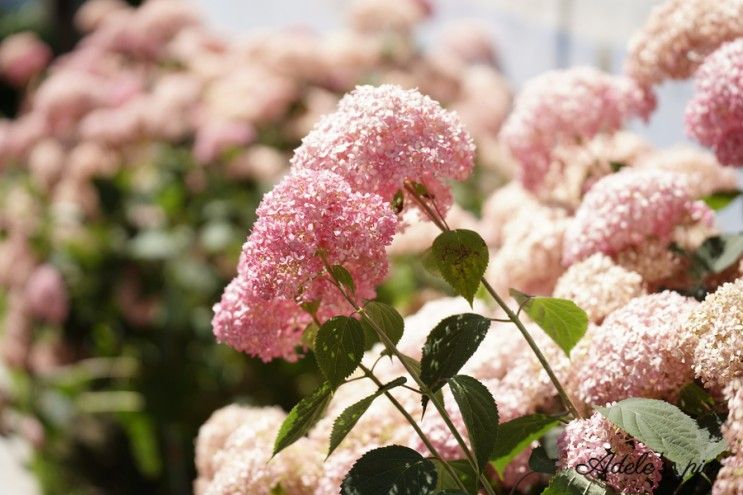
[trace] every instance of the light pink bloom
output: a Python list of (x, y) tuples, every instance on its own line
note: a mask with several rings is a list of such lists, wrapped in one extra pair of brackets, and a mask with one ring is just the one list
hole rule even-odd
[(737, 454), (743, 454), (743, 376), (730, 382), (725, 389), (724, 392), (728, 407), (728, 416), (722, 428), (723, 434), (730, 451)]
[(356, 0), (352, 3), (349, 15), (350, 24), (356, 29), (362, 32), (381, 32), (388, 31), (407, 32), (424, 19), (431, 14), (431, 5), (428, 0)]
[(389, 84), (377, 87), (360, 86), (341, 100), (335, 113), (324, 117), (296, 151), (291, 163), (295, 169), (331, 170), (345, 178), (354, 189), (377, 194), (387, 201), (391, 200), (407, 179), (425, 184), (444, 210), (452, 203), (449, 188), (444, 182), (448, 179), (464, 180), (473, 168), (474, 145), (471, 138), (455, 115), (442, 109), (438, 103), (414, 90), (405, 90)]
[(397, 218), (387, 204), (374, 194), (354, 192), (340, 176), (328, 171), (296, 170), (265, 196), (256, 212), (258, 217), (251, 234), (244, 246), (238, 270), (241, 275), (247, 277), (255, 293), (267, 300), (277, 296), (290, 299), (297, 298), (307, 301), (322, 297), (321, 279), (324, 269), (319, 253), (323, 252), (328, 264), (342, 264), (353, 276), (356, 286), (356, 295), (363, 298), (374, 298), (376, 285), (382, 281), (387, 271), (386, 246), (390, 244), (397, 225)]
[[(573, 420), (566, 426), (564, 431), (558, 439), (559, 465), (561, 469), (572, 468), (591, 478), (604, 481), (612, 488), (622, 493), (633, 494), (652, 494), (658, 486), (662, 477), (663, 461), (660, 456), (638, 441), (620, 430), (599, 413), (594, 413), (590, 418)], [(599, 474), (588, 473), (591, 467), (587, 468), (592, 459), (604, 459), (609, 451), (616, 455), (611, 463), (618, 463), (627, 455), (626, 463), (639, 464), (637, 472), (607, 472), (605, 481)], [(643, 468), (649, 465), (653, 468), (650, 474), (644, 474)]]
[(633, 36), (629, 44), (629, 52), (626, 64), (626, 72), (641, 84), (647, 86), (657, 84), (668, 78), (673, 79), (684, 79), (691, 76), (707, 55), (723, 43), (743, 35), (743, 0), (669, 0), (655, 7), (643, 28)]
[(634, 298), (626, 305), (608, 315), (601, 326), (591, 327), (582, 344), (586, 349), (585, 359), (574, 373), (581, 401), (589, 405), (598, 406), (632, 397), (640, 397), (673, 400), (680, 389), (693, 379), (691, 356), (682, 351), (682, 330), (685, 320), (698, 304), (694, 300), (669, 291)]
[(58, 324), (64, 321), (68, 313), (68, 293), (63, 279), (58, 270), (51, 265), (46, 264), (38, 267), (29, 278), (25, 291), (27, 307), (34, 316), (48, 322)]
[(599, 252), (573, 265), (558, 279), (553, 296), (571, 300), (583, 309), (594, 323), (599, 323), (611, 312), (625, 305), (632, 299), (644, 294), (643, 280), (640, 275), (615, 264), (610, 258)]
[(0, 75), (13, 85), (19, 87), (26, 85), (33, 77), (37, 75), (45, 68), (52, 58), (52, 53), (48, 46), (34, 34), (30, 32), (22, 32), (7, 37), (0, 44)]
[(691, 221), (713, 222), (711, 210), (701, 203), (692, 201), (686, 181), (678, 174), (653, 170), (633, 170), (629, 169), (605, 177), (596, 183), (585, 196), (565, 234), (563, 262), (568, 265), (599, 252), (612, 256), (627, 248), (639, 245), (651, 239), (669, 240), (675, 227)]
[(244, 279), (238, 275), (226, 288), (219, 303), (214, 306), (213, 331), (218, 341), (226, 343), (237, 350), (259, 357), (266, 362), (278, 357), (294, 362), (298, 356), (296, 350), (300, 345), (303, 331), (312, 321), (311, 316), (300, 308), (294, 301), (278, 298), (266, 301), (255, 296), (250, 292)]
[(702, 144), (712, 149), (721, 163), (728, 165), (743, 166), (743, 37), (723, 45), (709, 56), (695, 74), (695, 94), (686, 109), (685, 120), (687, 133)]
[(724, 284), (713, 293), (708, 295), (705, 300), (689, 317), (684, 326), (685, 334), (689, 335), (688, 343), (693, 346), (693, 355), (694, 369), (697, 375), (708, 387), (717, 388), (725, 387), (736, 378), (743, 377), (743, 278), (738, 278), (737, 281)]
[(87, 33), (94, 31), (101, 26), (108, 16), (118, 11), (129, 9), (127, 3), (121, 0), (86, 0), (75, 13), (74, 22), (76, 27), (82, 32)]
[(627, 120), (636, 116), (647, 118), (655, 106), (654, 96), (626, 78), (610, 75), (589, 67), (581, 67), (571, 69), (547, 72), (528, 82), (516, 99), (513, 111), (506, 121), (501, 132), (501, 138), (521, 164), (521, 180), (528, 189), (534, 189), (541, 183), (550, 163), (552, 151), (559, 145), (578, 144), (600, 133), (610, 133), (620, 129)]
[(438, 42), (434, 49), (438, 49), (451, 54), (470, 64), (494, 64), (498, 58), (489, 27), (486, 23), (476, 19), (463, 19), (450, 22), (443, 26)]
[(727, 458), (722, 461), (722, 469), (718, 473), (712, 489), (712, 495), (743, 495), (743, 454), (739, 453), (738, 454)]

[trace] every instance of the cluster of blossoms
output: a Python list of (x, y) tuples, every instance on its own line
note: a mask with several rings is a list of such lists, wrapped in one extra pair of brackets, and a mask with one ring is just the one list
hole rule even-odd
[(227, 288), (221, 302), (215, 306), (214, 331), (217, 338), (242, 351), (268, 359), (276, 357), (293, 358), (303, 330), (309, 322), (301, 305), (319, 302), (318, 314), (326, 317), (353, 310), (329, 281), (324, 264), (344, 266), (355, 281), (355, 295), (361, 300), (375, 297), (375, 288), (383, 279), (387, 271), (385, 246), (389, 244), (397, 227), (397, 217), (387, 204), (377, 195), (352, 191), (348, 183), (333, 172), (298, 170), (284, 178), (273, 191), (266, 195), (257, 210), (258, 219), (243, 249), (238, 268), (238, 275)]
[(723, 45), (706, 58), (695, 74), (695, 95), (686, 107), (685, 120), (688, 134), (704, 145), (713, 150), (722, 164), (743, 165), (743, 32), (741, 37)]
[(586, 195), (566, 232), (563, 260), (566, 264), (571, 264), (598, 252), (613, 256), (633, 247), (641, 245), (649, 240), (670, 241), (677, 226), (695, 223), (711, 224), (713, 218), (712, 213), (703, 203), (693, 201), (687, 188), (685, 180), (677, 174), (656, 170), (643, 169), (622, 171), (604, 178), (597, 182)]
[(620, 129), (629, 118), (637, 116), (647, 118), (656, 105), (652, 94), (645, 91), (630, 79), (606, 74), (596, 69), (584, 67), (546, 73), (528, 82), (516, 99), (513, 110), (504, 124), (500, 137), (520, 164), (520, 179), (527, 189), (533, 190), (538, 188), (549, 168), (554, 149), (561, 145), (576, 145), (588, 140), (601, 133), (610, 133)]
[(628, 74), (642, 84), (648, 86), (657, 84), (667, 79), (685, 79), (691, 76), (704, 59), (708, 55), (724, 42), (743, 36), (743, 3), (739, 0), (723, 0), (712, 2), (704, 0), (667, 0), (652, 11), (646, 24), (630, 41), (626, 67)]

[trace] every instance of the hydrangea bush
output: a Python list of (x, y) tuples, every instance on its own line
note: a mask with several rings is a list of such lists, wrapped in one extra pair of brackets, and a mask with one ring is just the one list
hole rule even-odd
[[(320, 379), (290, 410), (235, 403), (216, 410), (196, 436), (194, 490), (198, 495), (461, 494), (743, 494), (741, 403), (743, 378), (743, 234), (719, 232), (713, 215), (739, 193), (731, 167), (740, 166), (742, 136), (736, 118), (743, 87), (739, 74), (739, 0), (669, 2), (658, 7), (631, 45), (625, 75), (610, 75), (589, 67), (550, 72), (526, 84), (508, 115), (477, 115), (506, 106), (482, 87), (498, 88), (494, 70), (482, 75), (495, 55), (477, 40), (444, 43), (438, 63), (410, 55), (409, 30), (432, 10), (427, 0), (357, 2), (352, 43), (306, 45), (306, 33), (290, 33), (286, 47), (270, 36), (238, 49), (193, 28), (198, 19), (165, 0), (152, 0), (136, 12), (112, 2), (96, 2), (81, 12), (80, 23), (94, 30), (77, 51), (52, 69), (31, 100), (30, 111), (8, 127), (8, 156), (24, 164), (35, 153), (63, 154), (56, 170), (29, 164), (30, 180), (90, 219), (105, 210), (108, 195), (82, 194), (119, 181), (148, 185), (148, 174), (123, 173), (122, 157), (137, 161), (142, 135), (158, 140), (187, 140), (191, 165), (181, 179), (196, 192), (211, 185), (208, 164), (227, 167), (261, 141), (296, 99), (297, 81), (348, 93), (323, 105), (322, 119), (293, 115), (290, 128), (307, 134), (293, 152), (286, 174), (258, 205), (253, 226), (239, 251), (236, 270), (225, 258), (207, 259), (232, 276), (214, 305), (211, 326), (216, 341), (267, 362), (316, 363)], [(52, 233), (44, 237), (33, 197), (16, 193), (7, 216), (8, 249), (35, 254), (7, 267), (9, 355), (24, 364), (31, 321), (80, 331), (69, 285), (76, 275), (44, 250), (87, 234), (87, 222), (54, 220)], [(650, 118), (656, 104), (652, 88), (663, 79), (694, 77), (698, 85), (686, 115), (688, 131), (712, 152), (686, 148), (658, 150), (622, 128), (632, 117)], [(175, 59), (189, 70), (166, 74), (151, 91), (142, 91), (142, 82), (123, 77), (114, 95), (94, 93), (95, 77), (121, 77), (89, 65), (101, 49), (146, 61)], [(515, 179), (485, 199), (479, 217), (455, 205), (455, 183), (481, 179), (474, 161), (485, 162), (481, 149), (512, 154), (513, 166), (498, 169)], [(401, 283), (389, 261), (404, 254), (436, 292), (420, 286), (420, 311), (404, 316), (385, 296), (385, 278)], [(187, 249), (192, 239), (174, 226), (165, 247), (151, 239), (160, 217), (144, 204), (118, 212), (142, 230), (132, 244), (135, 254)], [(327, 63), (326, 54), (383, 40), (389, 73), (356, 52), (352, 64)], [(68, 139), (79, 147), (96, 143), (104, 154), (73, 162)], [(452, 80), (436, 71), (463, 71), (470, 63), (479, 65), (473, 80)], [(91, 84), (83, 92), (64, 83), (73, 71)], [(387, 76), (354, 86), (371, 66)], [(204, 271), (171, 274), (197, 284)], [(123, 301), (142, 303), (135, 284)], [(113, 229), (104, 239), (126, 238), (127, 230)], [(420, 80), (399, 73), (407, 63)], [(113, 147), (118, 160), (101, 160)], [(436, 73), (441, 86), (430, 87), (430, 75)], [(143, 264), (134, 283), (149, 275)], [(68, 211), (55, 203), (50, 216)], [(40, 242), (39, 254), (23, 246)], [(175, 199), (165, 194), (163, 210)]]

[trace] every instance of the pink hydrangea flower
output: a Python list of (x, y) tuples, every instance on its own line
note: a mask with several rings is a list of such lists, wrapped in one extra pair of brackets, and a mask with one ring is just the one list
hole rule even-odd
[(704, 204), (691, 200), (688, 187), (683, 177), (674, 173), (652, 170), (626, 170), (603, 178), (597, 182), (585, 196), (565, 234), (563, 262), (568, 265), (599, 252), (610, 255), (616, 254), (629, 247), (639, 245), (651, 238), (668, 241), (675, 227), (690, 220), (712, 223), (712, 213)]
[(696, 93), (686, 108), (685, 119), (687, 133), (702, 144), (712, 149), (721, 163), (729, 165), (743, 166), (743, 37), (723, 45), (708, 57), (695, 74), (695, 87)]
[(218, 341), (225, 343), (238, 350), (260, 358), (266, 362), (278, 357), (291, 361), (297, 360), (297, 348), (301, 342), (302, 333), (312, 321), (311, 316), (292, 300), (277, 298), (268, 301), (258, 298), (250, 292), (244, 279), (238, 275), (226, 288), (219, 303), (214, 306), (214, 316), (212, 322), (213, 332)]
[(317, 292), (321, 289), (316, 282), (325, 270), (322, 259), (318, 254), (322, 251), (330, 265), (341, 264), (353, 275), (357, 296), (364, 298), (374, 297), (374, 287), (382, 281), (387, 271), (386, 245), (390, 244), (397, 227), (397, 217), (378, 195), (352, 191), (350, 186), (338, 175), (328, 171), (297, 170), (287, 177), (265, 196), (257, 210), (258, 219), (244, 247), (237, 272), (248, 279), (253, 291), (265, 300), (280, 296), (289, 299), (299, 298), (306, 301), (322, 297)]
[(22, 32), (7, 37), (0, 44), (0, 74), (11, 84), (18, 87), (25, 85), (45, 68), (52, 58), (52, 53), (49, 47), (34, 34), (29, 32)]
[(292, 164), (295, 169), (330, 170), (344, 177), (355, 190), (376, 193), (389, 202), (407, 179), (425, 184), (443, 209), (451, 204), (450, 193), (445, 183), (447, 179), (464, 180), (473, 169), (474, 143), (456, 115), (442, 109), (437, 102), (415, 90), (406, 90), (389, 84), (377, 87), (360, 86), (341, 100), (335, 113), (325, 116), (305, 139), (295, 153)]
[(33, 315), (43, 320), (53, 323), (61, 323), (68, 315), (68, 297), (67, 290), (62, 277), (58, 270), (50, 265), (46, 264), (38, 267), (29, 278), (25, 291), (27, 306)]
[(666, 79), (684, 79), (691, 76), (707, 55), (723, 43), (743, 35), (743, 0), (669, 0), (654, 8), (645, 25), (630, 41), (626, 67), (627, 73), (643, 85), (655, 85)]
[(682, 329), (685, 320), (698, 304), (695, 300), (667, 291), (635, 298), (623, 307), (608, 315), (601, 326), (591, 327), (582, 344), (585, 357), (574, 372), (580, 401), (590, 405), (598, 406), (632, 397), (640, 397), (673, 400), (679, 390), (693, 379), (691, 356), (680, 350)]
[(724, 394), (727, 400), (728, 410), (729, 414), (722, 429), (724, 437), (727, 442), (730, 451), (734, 453), (743, 454), (743, 377), (731, 381), (725, 389)]
[(655, 107), (654, 96), (641, 88), (629, 79), (610, 75), (589, 67), (580, 67), (572, 69), (547, 72), (528, 82), (516, 99), (513, 111), (506, 121), (501, 132), (501, 138), (521, 165), (520, 179), (527, 188), (533, 190), (538, 187), (549, 167), (552, 151), (559, 145), (577, 144), (600, 133), (617, 131), (629, 118), (636, 116), (646, 118)]
[[(572, 468), (592, 479), (603, 481), (609, 486), (621, 493), (634, 494), (644, 494), (653, 493), (660, 483), (663, 464), (661, 457), (646, 446), (623, 432), (598, 413), (594, 413), (589, 419), (577, 419), (570, 422), (558, 439), (558, 448), (560, 453), (559, 464), (561, 468)], [(625, 466), (629, 463), (634, 463), (638, 468), (629, 473), (607, 471), (606, 476), (596, 471), (592, 472), (589, 463), (596, 464), (592, 459), (606, 459), (602, 465), (619, 463), (626, 456)], [(614, 454), (613, 460), (606, 456)]]
[(722, 461), (723, 466), (719, 472), (712, 488), (712, 495), (743, 495), (743, 454), (739, 454), (727, 458)]
[(253, 138), (255, 133), (252, 127), (248, 124), (236, 121), (213, 121), (200, 126), (197, 130), (194, 145), (194, 155), (199, 162), (203, 164), (209, 163), (217, 159), (224, 152), (234, 148), (248, 144)]

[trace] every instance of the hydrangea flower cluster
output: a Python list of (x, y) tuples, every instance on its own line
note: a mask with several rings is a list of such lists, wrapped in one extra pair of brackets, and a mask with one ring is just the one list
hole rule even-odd
[(607, 256), (599, 252), (582, 261), (573, 264), (558, 280), (552, 296), (571, 300), (586, 312), (593, 323), (600, 323), (609, 314), (628, 303), (633, 299), (644, 294), (643, 278), (640, 274), (626, 269), (616, 264)]
[(728, 416), (725, 423), (722, 428), (723, 435), (731, 452), (743, 455), (743, 377), (739, 377), (731, 381), (726, 387), (724, 391), (724, 395), (727, 400), (728, 412)]
[(254, 408), (238, 406), (229, 406), (216, 412), (202, 427), (196, 442), (196, 460), (199, 476), (193, 485), (196, 495), (269, 495), (277, 490), (298, 495), (312, 495), (321, 472), (320, 468), (322, 459), (321, 451), (306, 438), (286, 449), (271, 460), (271, 453), (275, 435), (286, 415), (278, 408)]
[(734, 456), (729, 457), (722, 460), (722, 467), (718, 474), (712, 489), (712, 495), (739, 495), (743, 493), (743, 454), (739, 454)]
[(736, 281), (724, 284), (706, 298), (690, 315), (684, 326), (689, 337), (686, 345), (692, 345), (695, 374), (710, 388), (723, 388), (736, 378), (743, 376), (743, 278), (738, 278)]
[(635, 298), (621, 308), (608, 315), (601, 325), (592, 327), (577, 348), (573, 351), (576, 355), (574, 372), (577, 385), (577, 394), (582, 402), (592, 406), (602, 406), (610, 402), (635, 397), (674, 400), (679, 390), (693, 378), (691, 357), (680, 351), (682, 329), (686, 318), (699, 305), (696, 301), (673, 292), (666, 291)]
[(52, 50), (33, 33), (23, 32), (7, 36), (0, 44), (0, 76), (14, 86), (21, 87), (27, 84), (45, 68), (52, 58)]
[(687, 133), (702, 144), (712, 149), (721, 163), (728, 165), (743, 166), (743, 37), (725, 44), (708, 56), (695, 74), (695, 94), (686, 109), (685, 118)]
[(341, 100), (335, 113), (325, 116), (305, 138), (292, 159), (294, 169), (330, 170), (344, 177), (355, 190), (378, 194), (387, 201), (391, 201), (407, 179), (424, 184), (435, 197), (439, 206), (446, 210), (451, 203), (451, 196), (445, 181), (449, 179), (464, 180), (473, 169), (474, 143), (455, 114), (443, 110), (437, 102), (415, 90), (406, 90), (389, 84), (377, 87), (360, 86)]
[(692, 201), (685, 180), (677, 174), (654, 170), (626, 170), (603, 178), (587, 193), (566, 232), (563, 256), (563, 262), (569, 265), (598, 252), (614, 255), (629, 247), (636, 246), (650, 239), (668, 240), (676, 227), (687, 222), (696, 221), (712, 223), (712, 212), (702, 203)]
[(685, 79), (691, 76), (707, 55), (713, 51), (724, 42), (743, 36), (743, 0), (721, 0), (712, 2), (705, 0), (669, 0), (654, 9), (645, 25), (630, 41), (626, 69), (627, 73), (643, 85), (655, 85), (666, 79)]
[(355, 283), (355, 296), (360, 299), (374, 297), (376, 287), (386, 275), (387, 265), (385, 246), (389, 244), (397, 227), (397, 217), (378, 195), (354, 192), (342, 178), (332, 172), (299, 170), (288, 176), (272, 191), (266, 195), (257, 210), (258, 219), (243, 249), (236, 278), (227, 288), (220, 303), (215, 306), (214, 332), (218, 339), (246, 352), (268, 359), (280, 356), (294, 358), (293, 347), (299, 344), (301, 332), (309, 321), (299, 304), (320, 302), (319, 314), (325, 317), (350, 308), (326, 277), (324, 263), (341, 265), (349, 271)]
[(581, 67), (565, 70), (548, 72), (528, 82), (516, 99), (513, 111), (507, 119), (501, 131), (501, 138), (521, 165), (520, 178), (527, 189), (534, 190), (539, 186), (550, 165), (553, 150), (559, 145), (575, 145), (600, 133), (610, 133), (619, 129), (629, 118), (637, 116), (646, 118), (654, 108), (655, 101), (653, 96), (636, 85), (632, 80), (607, 74), (589, 67)]
[[(627, 463), (641, 464), (640, 472), (625, 473), (608, 470), (605, 479), (600, 474), (594, 473), (586, 474), (589, 478), (605, 481), (607, 485), (619, 492), (628, 494), (653, 493), (660, 483), (663, 464), (661, 457), (642, 443), (622, 432), (599, 413), (594, 413), (590, 418), (573, 420), (566, 426), (564, 431), (558, 439), (559, 459), (558, 463), (561, 468), (573, 468), (583, 474), (589, 472), (586, 468), (593, 459), (603, 459), (610, 453), (614, 453), (616, 463), (627, 455)], [(649, 474), (641, 469), (647, 465)]]

